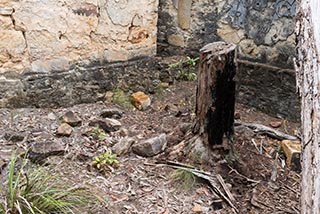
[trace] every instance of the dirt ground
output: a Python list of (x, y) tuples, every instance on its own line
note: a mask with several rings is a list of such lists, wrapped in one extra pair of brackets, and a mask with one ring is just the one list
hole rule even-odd
[[(198, 163), (185, 156), (179, 155), (168, 157), (169, 152), (185, 138), (186, 130), (181, 130), (182, 124), (193, 123), (194, 116), (196, 81), (182, 81), (174, 84), (154, 94), (151, 94), (152, 104), (146, 111), (139, 111), (133, 108), (125, 108), (109, 101), (90, 104), (83, 104), (67, 108), (49, 109), (0, 109), (0, 182), (5, 182), (8, 171), (8, 164), (12, 150), (24, 151), (37, 141), (44, 141), (48, 142), (59, 141), (64, 147), (65, 151), (63, 155), (51, 155), (47, 159), (52, 173), (62, 173), (74, 185), (85, 185), (105, 199), (107, 203), (93, 208), (92, 213), (129, 213), (164, 214), (187, 213), (218, 213), (222, 214), (235, 213), (234, 209), (223, 199), (216, 195), (206, 182), (195, 181), (188, 187), (183, 187), (183, 181), (178, 181), (173, 178), (176, 170), (164, 164), (159, 164), (159, 160), (169, 160), (187, 163), (214, 176), (221, 175), (235, 200), (232, 202), (239, 213), (247, 214), (288, 213), (299, 213), (299, 188), (300, 174), (285, 166), (285, 158), (279, 149), (279, 142), (275, 139), (256, 134), (245, 128), (236, 128), (235, 140), (234, 144), (239, 157), (238, 163), (230, 165), (223, 155), (215, 164)], [(125, 137), (134, 137), (137, 141), (158, 135), (162, 133), (167, 134), (168, 146), (165, 152), (156, 156), (148, 158), (138, 156), (129, 149), (127, 153), (117, 157), (119, 165), (106, 172), (100, 172), (91, 166), (93, 158)], [(102, 139), (95, 139), (85, 134), (91, 121), (99, 117), (104, 108), (117, 107), (125, 113), (119, 120), (122, 124), (122, 128), (118, 131), (109, 133), (107, 137)], [(251, 122), (268, 125), (272, 122), (282, 122), (281, 126), (277, 129), (293, 135), (298, 128), (298, 124), (269, 116), (253, 109), (246, 108), (237, 103), (236, 111), (239, 120), (245, 122)], [(72, 135), (68, 137), (58, 137), (55, 132), (61, 123), (60, 117), (67, 111), (72, 111), (82, 119), (82, 126), (74, 127)]]

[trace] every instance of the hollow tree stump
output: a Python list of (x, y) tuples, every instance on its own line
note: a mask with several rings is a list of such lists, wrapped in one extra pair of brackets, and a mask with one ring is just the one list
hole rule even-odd
[(234, 120), (235, 98), (235, 82), (233, 79), (236, 73), (237, 66), (235, 61), (236, 57), (236, 45), (232, 44), (227, 44), (223, 42), (214, 42), (216, 43), (211, 43), (203, 47), (200, 51), (198, 74), (198, 82), (196, 98), (196, 123), (194, 127), (194, 132), (202, 136), (202, 139), (211, 146), (222, 145), (224, 136), (225, 137), (232, 142), (234, 133)]

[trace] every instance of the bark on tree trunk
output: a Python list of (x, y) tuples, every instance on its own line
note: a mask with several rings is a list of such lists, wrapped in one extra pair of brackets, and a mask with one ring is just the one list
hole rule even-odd
[(297, 88), (301, 98), (301, 111), (302, 133), (302, 158), (301, 156), (302, 166), (301, 195), (301, 214), (320, 214), (320, 148), (319, 150), (320, 143), (320, 24), (320, 0), (301, 0), (297, 2), (296, 26), (297, 46), (297, 58), (295, 61), (296, 70)]
[(233, 79), (236, 73), (236, 62), (235, 64), (236, 45), (232, 44), (227, 44), (223, 42), (215, 42), (207, 45), (200, 50), (200, 56), (198, 74), (198, 82), (196, 102), (196, 124), (194, 130), (194, 132), (198, 133), (203, 136), (203, 140), (211, 146), (222, 144), (224, 135), (230, 140), (233, 141), (234, 127), (234, 116), (235, 94), (235, 82)]

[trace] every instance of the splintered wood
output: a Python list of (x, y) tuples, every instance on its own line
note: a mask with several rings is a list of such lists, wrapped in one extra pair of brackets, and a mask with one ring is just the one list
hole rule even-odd
[(227, 44), (223, 42), (214, 42), (216, 43), (211, 43), (203, 47), (200, 51), (200, 58), (198, 72), (198, 80), (196, 104), (196, 124), (194, 128), (194, 132), (204, 136), (204, 140), (207, 140), (209, 145), (215, 146), (216, 145), (222, 145), (224, 136), (231, 141), (232, 141), (234, 133), (234, 119), (235, 97), (235, 82), (233, 79), (236, 73), (237, 68), (235, 60), (236, 58), (236, 45), (232, 44)]

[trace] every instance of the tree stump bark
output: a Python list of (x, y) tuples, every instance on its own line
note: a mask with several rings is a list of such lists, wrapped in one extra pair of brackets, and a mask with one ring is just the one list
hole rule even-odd
[(224, 136), (233, 143), (234, 127), (235, 92), (235, 84), (234, 77), (236, 73), (237, 67), (235, 60), (236, 58), (236, 45), (222, 42), (214, 42), (216, 43), (211, 43), (203, 47), (200, 51), (198, 74), (198, 82), (196, 98), (196, 123), (194, 129), (194, 133), (201, 135), (204, 142), (212, 147), (218, 145), (222, 145)]

